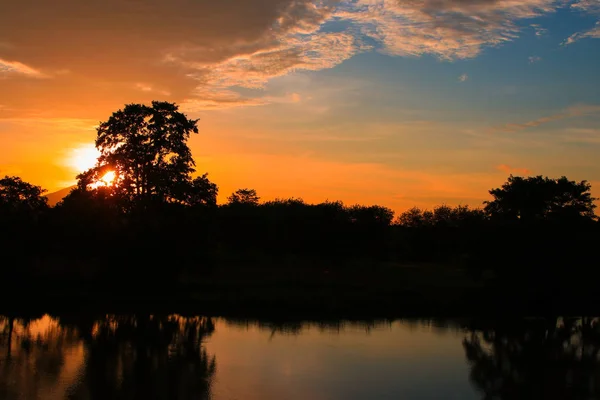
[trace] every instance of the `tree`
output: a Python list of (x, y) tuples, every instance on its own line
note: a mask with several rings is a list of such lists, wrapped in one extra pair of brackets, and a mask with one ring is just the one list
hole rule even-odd
[(90, 181), (97, 181), (108, 171), (114, 172), (116, 177), (113, 186), (114, 194), (131, 201), (141, 201), (156, 200), (164, 202), (180, 202), (185, 195), (186, 189), (192, 185), (191, 178), (195, 164), (186, 142), (192, 133), (198, 133), (197, 120), (191, 120), (178, 111), (178, 106), (172, 103), (152, 101), (152, 107), (140, 104), (127, 104), (124, 109), (116, 112), (105, 122), (101, 122), (97, 130), (96, 147), (101, 153), (96, 167), (79, 176), (80, 185), (88, 185)]
[(27, 213), (43, 211), (48, 207), (48, 199), (43, 194), (47, 191), (39, 186), (33, 185), (24, 181), (20, 178), (15, 176), (6, 176), (0, 180), (0, 208), (6, 212), (11, 213)]
[(470, 223), (482, 222), (486, 216), (482, 210), (477, 208), (473, 209), (468, 206), (464, 206), (460, 205), (455, 207), (451, 207), (446, 205), (435, 206), (434, 211), (422, 210), (418, 207), (414, 207), (401, 214), (397, 219), (396, 224), (406, 227), (438, 227), (442, 226), (451, 227), (460, 227)]
[(430, 210), (423, 210), (417, 207), (414, 207), (402, 213), (397, 219), (396, 224), (406, 227), (421, 227), (428, 226), (432, 224), (433, 214)]
[(350, 219), (354, 223), (360, 225), (369, 225), (386, 227), (390, 225), (394, 217), (394, 213), (391, 209), (381, 206), (367, 206), (355, 205), (349, 208)]
[(232, 205), (233, 204), (258, 205), (260, 198), (257, 194), (256, 190), (244, 188), (245, 189), (239, 189), (233, 193), (228, 197), (228, 204)]
[(201, 176), (195, 178), (184, 193), (183, 192), (184, 203), (191, 206), (200, 205), (204, 205), (215, 206), (217, 202), (218, 186), (208, 179), (208, 174), (206, 173)]
[(592, 203), (597, 199), (590, 196), (591, 185), (586, 181), (577, 182), (568, 180), (565, 176), (555, 179), (540, 176), (523, 178), (510, 175), (506, 183), (500, 188), (496, 188), (489, 191), (495, 200), (485, 202), (485, 211), (490, 217), (505, 220), (535, 221), (540, 220), (559, 220), (563, 221), (584, 220), (596, 220), (594, 210), (596, 206)]

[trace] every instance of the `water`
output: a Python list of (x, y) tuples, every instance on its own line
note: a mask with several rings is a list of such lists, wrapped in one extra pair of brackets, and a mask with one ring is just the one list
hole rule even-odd
[(355, 322), (278, 322), (231, 320), (218, 318), (169, 316), (67, 316), (53, 317), (47, 315), (33, 318), (0, 317), (0, 399), (311, 399), (581, 399), (598, 398), (600, 391), (600, 332), (596, 319), (586, 318), (541, 320), (485, 321), (452, 320), (448, 321), (410, 320)]

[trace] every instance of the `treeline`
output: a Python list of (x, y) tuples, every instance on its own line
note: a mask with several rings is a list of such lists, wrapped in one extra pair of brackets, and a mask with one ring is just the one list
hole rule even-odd
[[(226, 204), (218, 205), (214, 202), (192, 205), (166, 202), (146, 203), (143, 207), (124, 209), (102, 189), (86, 192), (75, 190), (55, 207), (48, 207), (42, 190), (17, 178), (6, 177), (0, 181), (1, 242), (5, 272), (14, 277), (31, 274), (31, 267), (80, 278), (88, 274), (130, 282), (130, 279), (163, 282), (174, 279), (185, 270), (196, 273), (209, 272), (223, 263), (239, 263), (249, 267), (264, 264), (285, 266), (289, 259), (310, 268), (341, 268), (362, 263), (366, 265), (376, 262), (426, 262), (445, 263), (468, 269), (476, 277), (489, 270), (526, 284), (541, 278), (563, 283), (575, 278), (580, 286), (592, 283), (580, 275), (592, 276), (597, 262), (593, 251), (600, 238), (600, 225), (593, 214), (570, 213), (569, 209), (576, 206), (573, 196), (559, 208), (553, 201), (538, 202), (548, 210), (525, 215), (532, 210), (519, 210), (525, 205), (499, 205), (502, 201), (500, 194), (483, 208), (439, 206), (430, 211), (414, 208), (395, 217), (391, 210), (381, 206), (347, 206), (340, 202), (308, 204), (299, 199), (286, 199), (262, 202), (254, 190), (242, 189), (231, 195)], [(537, 182), (564, 182), (567, 178), (549, 179), (510, 177), (503, 190), (508, 191), (518, 184), (529, 181), (529, 190), (523, 192), (522, 201), (529, 202)], [(589, 190), (589, 184), (570, 182), (573, 191), (583, 184)], [(593, 211), (592, 197), (584, 196)]]
[[(490, 271), (502, 282), (527, 288), (532, 285), (552, 290), (561, 285), (586, 290), (593, 286), (598, 262), (594, 251), (600, 239), (600, 229), (589, 182), (543, 177), (510, 177), (502, 187), (489, 190), (491, 199), (480, 208), (439, 206), (432, 210), (410, 209), (395, 218), (393, 211), (383, 206), (344, 205), (341, 201), (310, 204), (295, 198), (262, 202), (254, 189), (241, 189), (232, 194), (225, 205), (217, 205), (218, 186), (204, 174), (194, 178), (195, 164), (186, 142), (190, 134), (197, 132), (196, 121), (187, 119), (174, 104), (153, 102), (152, 106), (128, 105), (99, 126), (96, 146), (101, 154), (97, 166), (79, 175), (77, 187), (55, 207), (48, 207), (43, 189), (11, 176), (0, 180), (0, 249), (3, 255), (2, 272), (7, 281), (19, 282), (34, 279), (86, 280), (114, 285), (135, 283), (140, 286), (174, 282), (182, 273), (208, 274), (225, 264), (238, 264), (243, 269), (267, 264), (284, 267), (292, 263), (303, 268), (335, 269), (362, 266), (367, 269), (377, 263), (443, 263), (465, 269), (477, 280)], [(115, 177), (109, 184), (103, 178), (108, 172)]]

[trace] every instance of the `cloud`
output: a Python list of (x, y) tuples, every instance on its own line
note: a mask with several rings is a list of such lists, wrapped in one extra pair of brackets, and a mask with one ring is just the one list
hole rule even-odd
[[(522, 22), (553, 12), (564, 4), (563, 0), (270, 0), (171, 1), (62, 0), (58, 3), (41, 0), (15, 1), (4, 4), (0, 20), (0, 37), (11, 48), (0, 48), (0, 58), (8, 51), (20, 63), (1, 61), (0, 71), (42, 77), (41, 71), (72, 71), (61, 76), (60, 88), (72, 94), (53, 107), (77, 107), (94, 99), (97, 85), (113, 90), (115, 103), (125, 97), (148, 93), (170, 94), (173, 101), (184, 101), (191, 107), (207, 109), (266, 104), (271, 100), (260, 94), (239, 91), (235, 88), (265, 89), (270, 80), (298, 71), (318, 71), (335, 67), (359, 53), (374, 49), (393, 56), (413, 56), (432, 55), (443, 60), (474, 58), (487, 47), (494, 47), (516, 39), (524, 27)], [(27, 107), (48, 107), (41, 88), (30, 88)], [(594, 9), (592, 0), (581, 0), (576, 5), (581, 11)], [(3, 81), (1, 90), (18, 91), (16, 84)]]
[(169, 91), (157, 89), (150, 85), (142, 83), (135, 83), (135, 88), (143, 92), (150, 93), (154, 93), (159, 94), (165, 96), (170, 96), (171, 94)]
[(537, 56), (530, 56), (528, 59), (530, 64), (536, 63), (541, 61), (542, 59), (541, 57)]
[(38, 70), (31, 67), (20, 62), (14, 61), (10, 61), (4, 60), (0, 58), (0, 74), (17, 74), (35, 78), (43, 78), (46, 76)]
[(568, 37), (561, 45), (569, 45), (574, 43), (582, 39), (587, 38), (593, 38), (597, 39), (600, 38), (600, 21), (598, 21), (595, 26), (591, 29), (586, 31), (580, 32), (575, 33)]
[(459, 76), (458, 80), (461, 82), (463, 82), (467, 81), (469, 77), (467, 77), (469, 76), (465, 73), (460, 76)]
[(576, 10), (589, 13), (600, 13), (600, 2), (597, 0), (579, 0), (575, 2), (570, 6), (570, 7), (575, 10)]
[(546, 13), (554, 12), (560, 5), (561, 1), (549, 0), (511, 0), (507, 1), (487, 0), (466, 0), (462, 1), (444, 0), (357, 0), (343, 13), (342, 17), (356, 22), (364, 34), (382, 43), (384, 52), (392, 55), (415, 56), (430, 54), (446, 60), (470, 58), (477, 56), (485, 46), (496, 46), (517, 38), (521, 29), (517, 23), (518, 21), (537, 17)]
[(522, 123), (510, 123), (494, 128), (493, 131), (511, 132), (515, 132), (530, 128), (537, 127), (544, 124), (568, 118), (586, 116), (600, 113), (600, 105), (578, 105), (576, 106), (570, 107), (563, 111), (563, 112)]
[[(569, 6), (574, 10), (579, 11), (584, 13), (600, 15), (600, 1), (596, 0), (579, 0)], [(577, 32), (568, 37), (561, 45), (569, 45), (574, 43), (582, 39), (587, 38), (600, 38), (600, 19), (594, 27), (586, 31)]]
[(495, 167), (499, 171), (510, 174), (528, 175), (532, 175), (532, 171), (526, 168), (514, 168), (508, 165), (504, 164), (501, 164)]
[(541, 27), (541, 25), (537, 24), (531, 24), (530, 26), (533, 28), (537, 37), (540, 37), (544, 35), (548, 32), (548, 29)]

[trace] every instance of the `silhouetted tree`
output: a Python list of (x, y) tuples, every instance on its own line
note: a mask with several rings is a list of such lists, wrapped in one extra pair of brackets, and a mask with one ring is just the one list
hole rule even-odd
[(493, 218), (510, 221), (530, 221), (555, 219), (563, 221), (582, 220), (592, 220), (596, 219), (594, 212), (595, 207), (593, 203), (596, 199), (590, 196), (591, 185), (586, 181), (577, 182), (568, 180), (565, 176), (555, 179), (540, 176), (523, 178), (510, 175), (506, 183), (500, 188), (491, 189), (489, 193), (493, 196), (494, 200), (485, 202), (485, 212)]
[(47, 191), (39, 186), (33, 185), (24, 181), (20, 178), (15, 176), (12, 177), (6, 176), (0, 180), (0, 210), (4, 213), (25, 213), (30, 214), (45, 211), (48, 207), (48, 199), (42, 195)]
[(218, 186), (208, 179), (208, 174), (206, 173), (201, 176), (195, 178), (188, 187), (182, 187), (182, 198), (184, 203), (191, 206), (200, 205), (205, 205), (214, 206), (217, 204)]
[(424, 210), (414, 207), (406, 211), (399, 216), (396, 221), (397, 224), (406, 227), (418, 228), (421, 227), (439, 227), (443, 226), (452, 227), (456, 227), (471, 223), (482, 222), (485, 218), (485, 214), (482, 210), (477, 208), (473, 209), (468, 206), (464, 206), (460, 205), (455, 207), (451, 207), (446, 205), (435, 206), (434, 211)]
[(179, 202), (185, 200), (186, 189), (192, 184), (190, 176), (194, 171), (195, 164), (186, 142), (192, 133), (197, 133), (197, 120), (191, 120), (178, 111), (178, 106), (172, 103), (153, 101), (151, 106), (139, 104), (127, 104), (124, 109), (116, 112), (105, 122), (100, 123), (97, 132), (96, 147), (101, 153), (97, 165), (93, 170), (80, 175), (80, 186), (86, 185), (91, 180), (99, 180), (106, 171), (114, 171), (116, 175), (113, 187), (114, 193), (131, 201), (140, 202), (158, 201)]
[(245, 189), (239, 189), (233, 193), (228, 197), (228, 204), (237, 204), (254, 205), (258, 205), (260, 198), (257, 194), (256, 190), (244, 188)]
[(410, 227), (412, 228), (428, 226), (432, 224), (433, 214), (432, 212), (427, 210), (423, 210), (417, 207), (413, 207), (399, 215), (396, 220), (396, 224), (406, 227)]
[(38, 186), (25, 182), (21, 178), (7, 176), (0, 180), (0, 250), (3, 260), (0, 264), (0, 279), (9, 282), (19, 275), (26, 276), (28, 272), (22, 268), (26, 262), (40, 254), (44, 235), (42, 228), (44, 216), (48, 210), (47, 198), (42, 194), (46, 191)]
[(349, 210), (351, 220), (357, 224), (364, 225), (368, 225), (389, 226), (393, 220), (394, 212), (389, 208), (381, 206), (369, 206), (353, 205)]

